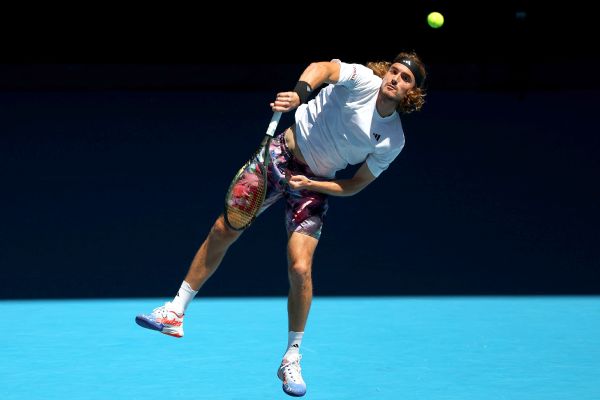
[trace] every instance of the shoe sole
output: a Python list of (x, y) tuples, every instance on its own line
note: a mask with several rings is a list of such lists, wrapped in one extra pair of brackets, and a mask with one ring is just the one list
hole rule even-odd
[(286, 390), (286, 386), (284, 385), (282, 385), (283, 392), (290, 396), (295, 397), (302, 397), (306, 394), (306, 390), (302, 393), (298, 393), (291, 391), (291, 389)]
[(158, 323), (147, 319), (143, 316), (136, 316), (135, 320), (138, 325), (144, 328), (159, 331), (163, 331), (161, 330), (165, 327), (162, 323)]
[(301, 394), (298, 394), (290, 391), (286, 391), (285, 386), (282, 386), (283, 391), (288, 395), (294, 397), (302, 397), (307, 393), (305, 392)]
[(136, 316), (135, 322), (140, 326), (147, 329), (158, 331), (166, 335), (178, 338), (182, 338), (181, 334), (169, 332), (164, 324), (155, 322), (144, 317), (140, 315), (141, 316)]

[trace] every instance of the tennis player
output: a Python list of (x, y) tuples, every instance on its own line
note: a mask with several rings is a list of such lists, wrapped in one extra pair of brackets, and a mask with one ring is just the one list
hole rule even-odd
[[(273, 138), (270, 145), (271, 161), (268, 167), (268, 185), (266, 197), (261, 213), (281, 197), (286, 201), (285, 221), (288, 234), (288, 275), (290, 284), (288, 298), (288, 344), (277, 373), (285, 393), (294, 396), (303, 396), (306, 392), (306, 385), (301, 374), (300, 359), (300, 348), (313, 296), (311, 272), (314, 252), (318, 244), (328, 206), (328, 196), (351, 196), (361, 191), (382, 174), (403, 149), (405, 141), (400, 114), (421, 110), (424, 103), (425, 92), (423, 86), (426, 74), (423, 63), (414, 52), (398, 54), (391, 62), (377, 62), (364, 65), (336, 61), (311, 63), (302, 73), (294, 90), (278, 93), (271, 107), (273, 111), (288, 112), (296, 109), (294, 124)], [(141, 326), (176, 337), (182, 337), (184, 313), (197, 292), (217, 269), (228, 249), (242, 233), (228, 227), (222, 214), (217, 219), (192, 261), (181, 287), (173, 300), (147, 314), (136, 316), (136, 322)], [(361, 164), (350, 179), (336, 179), (336, 172), (350, 165)], [(314, 88), (321, 88), (315, 96)]]

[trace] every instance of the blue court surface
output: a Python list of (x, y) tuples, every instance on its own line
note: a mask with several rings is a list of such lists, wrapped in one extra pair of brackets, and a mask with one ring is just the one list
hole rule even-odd
[[(317, 297), (314, 301), (302, 347), (304, 377), (308, 386), (307, 399), (424, 399), (600, 400), (600, 297)], [(136, 314), (149, 311), (169, 299), (33, 301), (1, 301), (0, 312), (4, 318), (0, 358), (0, 399), (290, 399), (282, 391), (276, 372), (287, 341), (286, 302), (284, 298), (205, 298), (197, 297), (188, 308), (184, 326), (185, 337), (178, 339), (140, 328), (133, 322)]]

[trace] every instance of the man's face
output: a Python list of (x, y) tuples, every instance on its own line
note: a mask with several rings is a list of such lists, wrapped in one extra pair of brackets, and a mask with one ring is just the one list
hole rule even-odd
[(410, 69), (401, 63), (398, 62), (391, 65), (384, 77), (381, 88), (383, 93), (391, 99), (398, 101), (402, 100), (406, 95), (407, 91), (411, 89), (415, 86), (415, 79)]

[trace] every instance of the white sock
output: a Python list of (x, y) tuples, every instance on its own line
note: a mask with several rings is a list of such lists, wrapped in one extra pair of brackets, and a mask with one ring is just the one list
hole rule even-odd
[(299, 354), (299, 351), (301, 344), (304, 332), (299, 332), (289, 331), (288, 334), (288, 346), (285, 355)]
[(171, 304), (174, 310), (179, 313), (184, 313), (190, 303), (198, 292), (193, 290), (189, 284), (184, 280), (177, 294), (174, 298)]

